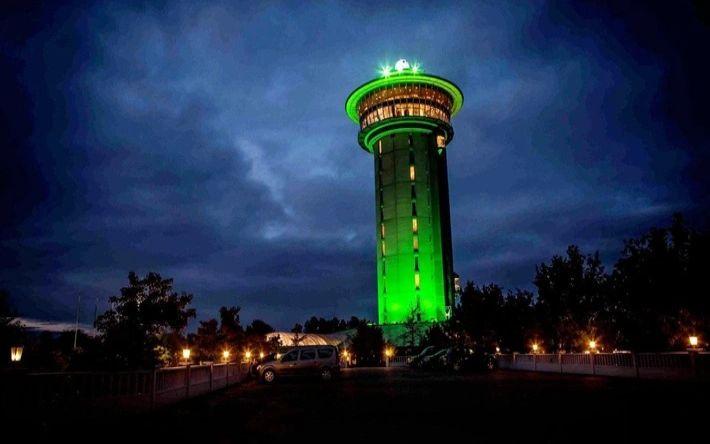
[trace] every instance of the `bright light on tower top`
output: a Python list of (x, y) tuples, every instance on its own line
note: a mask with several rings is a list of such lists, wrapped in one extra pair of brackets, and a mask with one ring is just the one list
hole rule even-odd
[(381, 66), (381, 75), (384, 77), (388, 77), (393, 74), (403, 74), (407, 73), (414, 74), (420, 72), (420, 68), (418, 64), (411, 64), (405, 59), (399, 59), (395, 64), (393, 69), (390, 65)]
[(409, 62), (405, 59), (399, 59), (395, 64), (395, 69), (397, 72), (401, 72), (405, 69), (411, 68)]

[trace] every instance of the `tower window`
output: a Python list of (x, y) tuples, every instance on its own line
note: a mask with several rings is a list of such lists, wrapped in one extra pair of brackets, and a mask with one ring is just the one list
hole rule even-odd
[[(413, 240), (413, 248), (416, 253), (419, 250), (419, 246), (418, 237), (417, 235), (414, 235)], [(384, 253), (384, 241), (383, 243), (383, 255)]]
[(384, 240), (382, 240), (381, 245), (382, 255), (385, 256), (386, 254), (386, 245)]
[(415, 287), (418, 291), (420, 288), (420, 275), (417, 271), (417, 273), (415, 273), (414, 278)]
[(381, 138), (378, 142), (378, 150), (379, 154), (382, 154), (382, 142)]
[(409, 171), (410, 175), (410, 180), (414, 181), (416, 177), (415, 173), (415, 169), (414, 165), (410, 165)]
[[(418, 233), (418, 221), (416, 217), (412, 219), (412, 230), (414, 234)], [(383, 227), (383, 237), (384, 235), (384, 225)]]
[(385, 224), (383, 223), (381, 223), (381, 237), (384, 238), (385, 236)]
[(444, 136), (442, 135), (437, 135), (436, 138), (437, 147), (440, 148), (445, 148), (446, 144), (446, 140)]

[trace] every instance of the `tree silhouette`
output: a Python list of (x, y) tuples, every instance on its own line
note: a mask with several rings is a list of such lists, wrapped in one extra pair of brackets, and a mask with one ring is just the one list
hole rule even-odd
[(294, 333), (294, 337), (293, 335), (292, 340), (294, 346), (298, 347), (302, 341), (306, 338), (306, 335), (303, 335), (303, 327), (300, 323), (296, 323), (290, 332)]
[(376, 326), (365, 323), (361, 323), (357, 328), (356, 332), (352, 340), (352, 344), (351, 348), (354, 353), (359, 366), (378, 365), (382, 364), (382, 356), (385, 344), (382, 329)]
[(419, 320), (421, 316), (420, 311), (415, 306), (411, 311), (403, 323), (404, 331), (399, 338), (399, 342), (405, 344), (410, 349), (412, 349), (419, 344), (422, 338), (422, 324)]
[(161, 345), (161, 336), (171, 332), (180, 332), (186, 327), (188, 319), (195, 317), (195, 309), (189, 308), (193, 295), (185, 293), (178, 294), (173, 291), (173, 279), (163, 279), (160, 274), (151, 272), (144, 278), (140, 278), (136, 273), (130, 272), (128, 276), (129, 285), (122, 288), (119, 296), (113, 296), (109, 299), (113, 307), (97, 318), (96, 324), (106, 362), (114, 368), (151, 368), (159, 363), (157, 348)]
[(331, 319), (319, 318), (314, 316), (305, 322), (303, 332), (308, 333), (327, 334), (345, 330), (348, 328), (346, 321), (335, 317)]
[(210, 320), (200, 322), (195, 335), (191, 337), (190, 342), (196, 346), (195, 355), (199, 361), (214, 361), (218, 360), (221, 354), (221, 349), (223, 349), (223, 341), (218, 327), (218, 323), (216, 319), (208, 319)]
[(584, 255), (577, 246), (572, 245), (568, 247), (566, 257), (554, 256), (549, 265), (544, 263), (537, 266), (534, 281), (538, 295), (536, 307), (543, 326), (543, 334), (549, 344), (549, 350), (568, 350), (581, 347), (591, 338), (608, 335), (603, 330), (601, 323), (609, 293), (608, 279), (598, 254)]
[(686, 226), (681, 215), (675, 214), (671, 227), (663, 229), (654, 228), (640, 238), (627, 240), (621, 256), (615, 265), (612, 277), (614, 296), (619, 302), (618, 324), (626, 332), (625, 345), (650, 350), (684, 347), (688, 334), (693, 333), (707, 338), (710, 333), (710, 299), (707, 295), (706, 284), (707, 264), (710, 260), (710, 241), (708, 235), (693, 231)]

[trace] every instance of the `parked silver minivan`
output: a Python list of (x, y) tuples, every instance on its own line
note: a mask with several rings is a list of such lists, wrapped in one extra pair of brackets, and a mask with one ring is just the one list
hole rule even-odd
[(317, 375), (323, 380), (329, 380), (338, 375), (340, 369), (338, 351), (335, 346), (321, 345), (319, 346), (302, 346), (287, 350), (283, 353), (271, 355), (258, 365), (256, 370), (260, 380), (266, 383), (273, 383), (277, 378), (294, 376)]

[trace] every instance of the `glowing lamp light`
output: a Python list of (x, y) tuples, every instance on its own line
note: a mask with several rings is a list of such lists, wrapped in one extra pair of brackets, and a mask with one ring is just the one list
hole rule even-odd
[(383, 77), (389, 77), (391, 74), (391, 70), (393, 69), (389, 66), (385, 66), (381, 68), (381, 73)]
[(259, 354), (259, 358), (262, 359), (263, 359), (265, 355), (264, 352), (260, 352)]
[(501, 350), (500, 347), (496, 346), (495, 349), (496, 353), (500, 353)]
[(389, 357), (393, 356), (394, 352), (392, 348), (391, 347), (387, 347), (385, 350), (385, 356), (389, 358)]
[(592, 351), (596, 350), (597, 346), (597, 344), (595, 340), (590, 340), (588, 343), (589, 349)]
[(22, 357), (23, 351), (23, 346), (12, 346), (10, 350), (10, 354), (11, 362), (20, 362)]
[(407, 60), (405, 59), (399, 59), (395, 64), (395, 69), (397, 72), (401, 72), (405, 69), (411, 68)]
[(420, 68), (421, 67), (417, 64), (415, 64), (411, 66), (411, 69), (414, 74), (415, 73), (419, 72)]
[(252, 355), (251, 351), (247, 350), (244, 354), (244, 356), (247, 360), (251, 359)]
[(696, 336), (689, 336), (688, 340), (691, 347), (697, 347), (699, 342), (698, 337)]
[(184, 348), (182, 351), (182, 355), (183, 359), (188, 360), (190, 359), (191, 354), (191, 350), (188, 348)]
[(539, 345), (537, 343), (533, 343), (532, 345), (532, 349), (533, 353), (537, 353), (539, 349)]
[(228, 361), (230, 357), (230, 352), (229, 350), (225, 350), (222, 352), (222, 356), (225, 361)]

